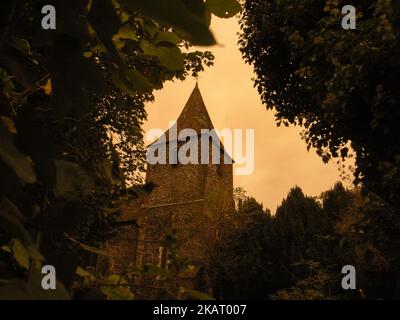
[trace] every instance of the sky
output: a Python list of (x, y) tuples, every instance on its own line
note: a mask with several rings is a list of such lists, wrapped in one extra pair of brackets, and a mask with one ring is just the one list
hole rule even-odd
[[(225, 20), (213, 17), (211, 28), (219, 45), (199, 49), (212, 51), (215, 56), (215, 65), (201, 73), (198, 82), (203, 99), (216, 129), (254, 129), (255, 135), (255, 167), (252, 174), (240, 176), (234, 174), (234, 187), (242, 187), (247, 191), (247, 195), (255, 198), (273, 212), (294, 185), (300, 186), (305, 194), (312, 196), (316, 196), (332, 187), (334, 183), (340, 180), (338, 166), (333, 162), (325, 165), (314, 150), (307, 151), (306, 145), (300, 136), (301, 129), (297, 127), (277, 127), (274, 118), (274, 111), (267, 111), (253, 85), (254, 74), (251, 66), (245, 63), (242, 58), (237, 45), (239, 28), (238, 20), (234, 18)], [(169, 126), (169, 122), (177, 119), (197, 81), (191, 77), (183, 82), (179, 81), (166, 83), (163, 89), (155, 92), (155, 102), (147, 104), (148, 120), (144, 126), (145, 132), (156, 127), (166, 131)]]

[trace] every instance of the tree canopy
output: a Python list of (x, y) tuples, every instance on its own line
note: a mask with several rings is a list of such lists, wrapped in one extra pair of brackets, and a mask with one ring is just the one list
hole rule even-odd
[[(189, 76), (196, 76), (207, 66), (212, 66), (214, 57), (211, 52), (192, 50), (193, 45), (211, 46), (217, 42), (209, 28), (212, 15), (229, 19), (242, 9), (236, 0), (170, 0), (71, 0), (5, 0), (0, 3), (0, 244), (0, 272), (8, 279), (6, 285), (0, 287), (0, 297), (50, 298), (41, 294), (38, 271), (44, 262), (56, 265), (60, 281), (58, 297), (68, 297), (75, 271), (82, 258), (82, 248), (92, 248), (107, 237), (109, 225), (118, 215), (120, 206), (150, 190), (149, 186), (138, 186), (145, 163), (142, 124), (147, 117), (143, 104), (154, 99), (153, 91), (162, 88), (165, 81), (182, 80)], [(42, 7), (52, 5), (56, 10), (56, 29), (42, 29)]]
[(241, 25), (240, 47), (245, 60), (253, 66), (256, 74), (255, 85), (266, 107), (275, 110), (277, 123), (301, 125), (305, 128), (305, 138), (309, 148), (314, 146), (324, 161), (337, 157), (346, 158), (349, 154), (349, 142), (356, 155), (355, 180), (396, 206), (400, 206), (398, 194), (400, 190), (400, 148), (398, 143), (400, 136), (398, 123), (400, 119), (399, 103), (400, 99), (397, 80), (400, 74), (400, 3), (396, 1), (351, 1), (357, 11), (356, 30), (344, 30), (341, 26), (341, 8), (349, 3), (339, 0), (322, 1), (318, 0), (297, 1), (283, 0), (250, 0), (245, 2)]
[[(341, 183), (337, 183), (333, 188), (314, 198), (305, 195), (299, 187), (292, 188), (273, 216), (253, 198), (244, 199), (232, 215), (212, 253), (211, 276), (218, 298), (231, 299), (273, 299), (296, 300), (354, 299), (395, 299), (399, 297), (400, 284), (396, 280), (399, 274), (399, 251), (400, 219), (397, 211), (383, 202), (373, 194), (363, 195), (359, 189), (347, 190)], [(352, 265), (356, 268), (357, 282), (357, 290), (343, 290), (341, 285), (342, 269), (344, 265)]]

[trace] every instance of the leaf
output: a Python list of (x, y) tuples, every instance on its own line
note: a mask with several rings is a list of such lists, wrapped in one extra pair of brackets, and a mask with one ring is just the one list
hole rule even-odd
[(2, 286), (0, 286), (0, 299), (3, 300), (32, 300), (36, 298), (30, 294), (27, 289), (26, 282), (20, 279), (13, 279), (8, 283)]
[(5, 245), (4, 244), (1, 248), (2, 250), (8, 252), (8, 253), (12, 253), (12, 251), (9, 246)]
[(21, 213), (17, 207), (6, 197), (2, 197), (0, 200), (0, 226), (6, 233), (12, 237), (19, 238), (26, 246), (33, 244), (33, 242), (30, 235), (25, 228), (23, 224), (25, 217)]
[(2, 81), (2, 85), (0, 88), (5, 92), (10, 92), (16, 89), (13, 83), (7, 73), (4, 69), (0, 68), (0, 80)]
[(211, 22), (212, 15), (210, 11), (205, 5), (203, 0), (183, 0), (188, 9), (197, 16), (201, 18), (201, 19), (205, 24), (208, 28), (210, 26)]
[(79, 266), (78, 266), (75, 272), (78, 275), (82, 277), (89, 277), (87, 276), (92, 275), (81, 267)]
[(50, 95), (52, 94), (52, 90), (51, 79), (48, 79), (46, 83), (43, 87), (43, 89), (46, 95)]
[(129, 39), (134, 41), (138, 41), (139, 40), (136, 34), (134, 29), (131, 25), (127, 24), (124, 24), (119, 30), (119, 32), (112, 38), (119, 39)]
[(11, 46), (13, 47), (25, 55), (31, 55), (31, 47), (29, 43), (24, 39), (18, 38), (13, 38), (11, 41)]
[(92, 280), (96, 279), (95, 278), (92, 274), (82, 268), (83, 267), (78, 266), (75, 273), (80, 276), (84, 278), (90, 278)]
[(112, 75), (112, 79), (115, 86), (121, 90), (131, 95), (135, 95), (139, 92), (145, 92), (149, 91), (155, 87), (140, 71), (136, 70), (126, 70), (128, 71), (118, 73), (118, 71), (114, 71)]
[(181, 40), (179, 36), (174, 32), (161, 31), (157, 33), (154, 39), (154, 42), (158, 44), (164, 42), (166, 42), (177, 45)]
[(190, 289), (183, 289), (182, 295), (184, 299), (188, 299), (205, 300), (215, 300), (215, 299), (207, 294), (204, 293), (196, 290)]
[[(101, 286), (101, 291), (106, 295), (108, 299), (113, 300), (132, 300), (134, 297), (134, 295), (130, 290), (128, 286), (125, 286), (128, 284), (126, 280), (121, 278), (119, 275), (110, 275), (106, 280), (105, 278), (105, 283), (110, 285), (105, 285)], [(118, 286), (118, 284), (124, 285), (122, 286)]]
[(0, 159), (7, 165), (14, 170), (16, 174), (21, 180), (24, 183), (32, 184), (36, 182), (36, 175), (31, 161), (29, 161), (27, 157), (18, 150), (14, 144), (13, 137), (10, 132), (6, 129), (2, 122), (0, 125)]
[(43, 276), (37, 269), (31, 275), (28, 280), (27, 287), (28, 291), (37, 299), (48, 300), (69, 300), (71, 299), (70, 295), (68, 291), (65, 287), (64, 284), (57, 280), (56, 283), (56, 290), (43, 290), (41, 283)]
[(88, 17), (89, 21), (96, 33), (98, 37), (106, 49), (110, 57), (119, 65), (121, 64), (121, 60), (117, 50), (114, 45), (112, 40), (113, 36), (119, 32), (121, 22), (111, 1), (107, 0), (99, 0), (93, 1)]
[[(8, 95), (0, 90), (0, 115), (8, 115), (12, 114), (12, 109)], [(1, 73), (1, 68), (0, 71)]]
[(120, 14), (120, 20), (122, 24), (123, 24), (130, 20), (130, 17), (128, 13), (124, 11), (123, 10)]
[(66, 290), (64, 285), (59, 281), (56, 282), (56, 290), (43, 290), (42, 286), (42, 282), (43, 276), (37, 269), (31, 270), (31, 272), (27, 282), (23, 280), (19, 279), (13, 279), (5, 285), (0, 287), (0, 300), (67, 300), (71, 299), (69, 292)]
[(206, 7), (215, 15), (221, 18), (229, 18), (234, 16), (239, 13), (242, 9), (240, 3), (236, 0), (206, 0)]
[(172, 71), (183, 69), (184, 65), (184, 59), (182, 54), (179, 48), (175, 45), (171, 45), (167, 46), (163, 45), (156, 45), (146, 40), (140, 41), (140, 45), (146, 55), (155, 56), (157, 57), (162, 65), (169, 70)]
[(0, 118), (3, 123), (7, 128), (9, 132), (13, 134), (17, 134), (17, 132), (14, 121), (10, 118), (9, 117), (1, 116)]
[(11, 248), (13, 256), (20, 266), (26, 269), (29, 269), (30, 263), (30, 259), (29, 254), (27, 250), (23, 244), (18, 239), (14, 239), (12, 240), (11, 241)]
[[(163, 0), (121, 0), (120, 2), (129, 9), (139, 11), (148, 17), (167, 25), (172, 26), (180, 31), (187, 39), (191, 41), (193, 45), (214, 45), (216, 42), (211, 32), (208, 28), (207, 24), (204, 18), (196, 14), (188, 8), (182, 0), (171, 0), (167, 1)], [(204, 3), (200, 4), (204, 6)]]
[(34, 244), (29, 244), (31, 245), (27, 245), (26, 248), (28, 252), (30, 258), (36, 262), (41, 262), (45, 261), (45, 259), (41, 253), (39, 252), (38, 247)]
[(160, 60), (161, 64), (169, 70), (171, 71), (175, 71), (183, 69), (184, 65), (184, 59), (181, 52), (177, 46), (157, 46), (156, 55), (159, 60)]
[(83, 116), (88, 112), (89, 102), (89, 93), (106, 94), (107, 88), (104, 76), (99, 67), (90, 59), (84, 57), (83, 49), (79, 40), (65, 35), (60, 35), (55, 42), (51, 58), (51, 65), (52, 105), (55, 111), (56, 118), (64, 118), (66, 115), (78, 118)]
[(141, 40), (139, 44), (142, 49), (144, 54), (146, 55), (155, 56), (157, 55), (156, 47), (154, 44), (147, 40), (143, 39), (144, 40)]
[(165, 42), (171, 43), (176, 45), (183, 40), (179, 37), (175, 32), (161, 31), (155, 36), (154, 41), (155, 43), (159, 44)]
[(41, 283), (43, 276), (38, 270), (33, 270), (30, 275), (27, 282), (19, 279), (14, 279), (6, 285), (0, 287), (0, 299), (13, 300), (66, 300), (70, 299), (70, 295), (61, 282), (57, 281), (55, 290), (43, 290)]
[(152, 38), (156, 35), (159, 30), (159, 29), (158, 25), (151, 20), (147, 19), (145, 20), (144, 21), (143, 26), (148, 35)]
[(61, 160), (55, 160), (56, 172), (56, 184), (54, 190), (55, 196), (61, 198), (69, 200), (74, 200), (78, 199), (82, 196), (86, 196), (90, 194), (94, 189), (95, 185), (93, 180), (89, 174), (77, 164), (72, 162)]
[[(0, 64), (6, 67), (10, 74), (12, 74), (16, 81), (17, 82), (26, 89), (31, 89), (35, 87), (35, 82), (38, 77), (38, 73), (34, 63), (18, 50), (11, 46), (6, 44), (0, 45)], [(2, 78), (0, 74), (1, 79)]]
[(101, 286), (101, 291), (106, 295), (109, 300), (131, 300), (134, 298), (134, 294), (130, 291), (128, 287), (122, 286)]
[(40, 261), (41, 262), (45, 260), (38, 250), (36, 246), (32, 244), (28, 244), (26, 247), (19, 239), (11, 239), (8, 245), (4, 245), (1, 249), (12, 254), (15, 259), (20, 266), (26, 269), (29, 269), (30, 263), (31, 258), (36, 265), (40, 265)]
[(56, 156), (56, 154), (60, 147), (59, 143), (55, 141), (56, 137), (51, 134), (51, 129), (47, 126), (43, 125), (43, 114), (37, 111), (34, 105), (28, 104), (19, 110), (17, 119), (15, 124), (18, 132), (18, 143), (20, 147), (32, 160), (35, 165), (35, 172), (41, 177), (41, 181), (47, 188), (52, 189), (54, 188), (56, 177), (56, 172), (53, 160)]
[(123, 92), (124, 92), (132, 96), (133, 96), (137, 93), (133, 87), (133, 85), (129, 83), (125, 78), (125, 80), (121, 79), (121, 76), (115, 70), (112, 75), (112, 79), (114, 86)]
[[(118, 50), (120, 50), (125, 47), (126, 43), (126, 39), (119, 39), (115, 37), (113, 38), (113, 42), (115, 46)], [(91, 54), (93, 53), (88, 53), (88, 55)]]
[(127, 70), (125, 73), (127, 77), (128, 81), (130, 81), (134, 88), (139, 91), (146, 91), (150, 90), (154, 87), (153, 85), (140, 71), (136, 70)]

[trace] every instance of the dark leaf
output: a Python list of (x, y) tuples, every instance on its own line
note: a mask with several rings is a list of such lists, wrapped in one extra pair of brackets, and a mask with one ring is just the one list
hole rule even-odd
[(232, 17), (241, 11), (241, 7), (240, 3), (236, 0), (206, 0), (206, 7), (215, 15), (221, 18), (228, 18)]
[(61, 160), (55, 160), (56, 170), (56, 184), (54, 190), (55, 197), (72, 200), (76, 200), (83, 196), (87, 196), (93, 191), (95, 186), (92, 177), (83, 169), (77, 164), (72, 162)]
[(8, 131), (2, 123), (0, 123), (0, 158), (3, 162), (14, 170), (16, 174), (21, 180), (24, 183), (32, 184), (36, 182), (36, 175), (31, 161), (23, 154), (17, 149), (14, 143), (12, 134)]
[(195, 45), (212, 45), (216, 43), (214, 38), (205, 21), (204, 22), (204, 17), (197, 15), (186, 6), (183, 0), (172, 0), (168, 1), (162, 0), (121, 0), (121, 2), (130, 9), (139, 11), (145, 15), (158, 21), (161, 23), (172, 26), (177, 29), (188, 39)]

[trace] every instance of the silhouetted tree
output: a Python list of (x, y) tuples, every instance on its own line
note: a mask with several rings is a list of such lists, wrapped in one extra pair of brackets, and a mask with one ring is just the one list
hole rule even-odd
[(400, 146), (398, 142), (400, 138), (400, 107), (400, 92), (397, 85), (400, 74), (400, 23), (400, 3), (396, 1), (351, 1), (357, 10), (357, 30), (344, 30), (341, 26), (341, 8), (349, 3), (343, 0), (327, 1), (316, 0), (302, 1), (280, 0), (246, 0), (244, 6), (244, 11), (241, 21), (241, 33), (240, 45), (245, 61), (253, 65), (256, 74), (255, 83), (266, 107), (276, 110), (277, 123), (302, 125), (306, 129), (305, 138), (309, 147), (314, 146), (324, 161), (337, 157), (347, 158), (349, 152), (348, 142), (356, 153), (356, 182), (360, 181), (369, 189), (396, 207), (400, 208)]

